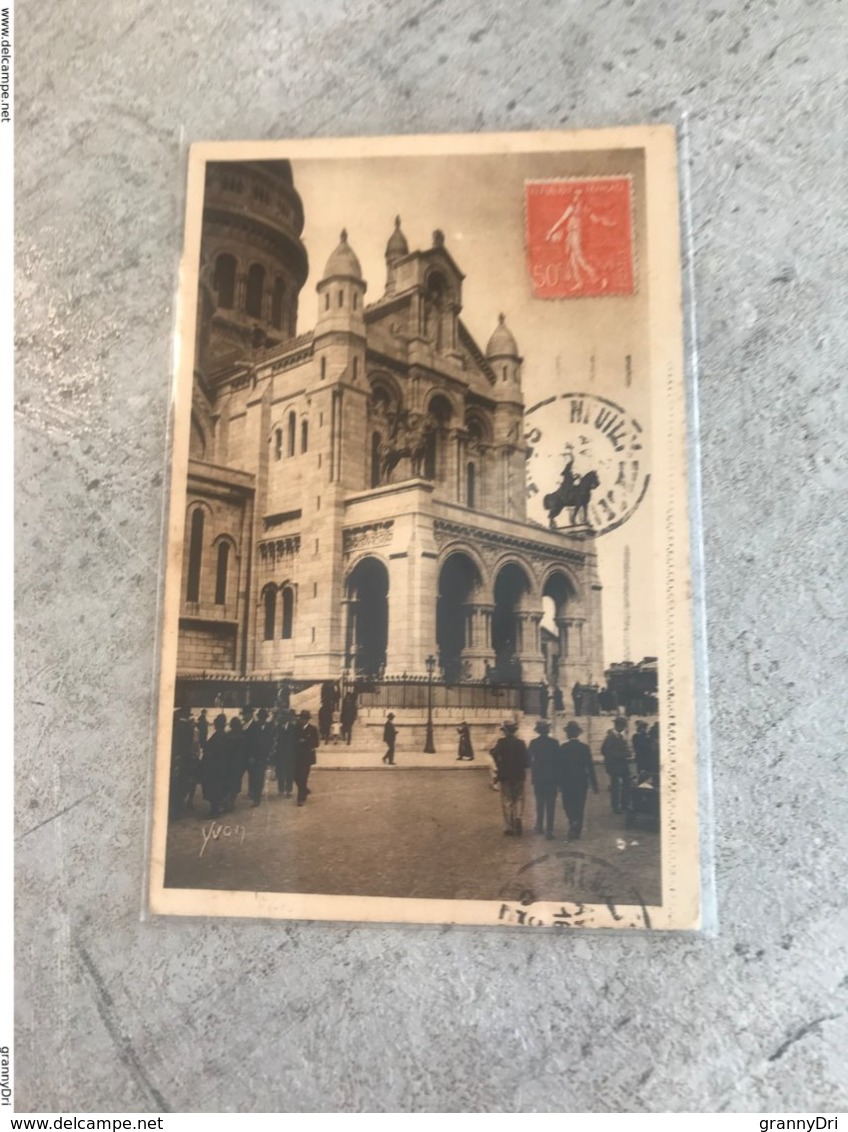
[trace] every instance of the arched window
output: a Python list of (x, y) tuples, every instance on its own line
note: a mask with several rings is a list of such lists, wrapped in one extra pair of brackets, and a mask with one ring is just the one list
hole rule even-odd
[(470, 509), (475, 507), (476, 468), (473, 462), (469, 462), (466, 471), (466, 504)]
[(296, 415), (294, 411), (291, 411), (288, 416), (288, 456), (294, 456), (296, 451)]
[(198, 506), (192, 514), (190, 534), (186, 600), (195, 604), (199, 601), (202, 551), (204, 523), (204, 513)]
[(283, 307), (285, 292), (285, 284), (283, 278), (277, 277), (275, 281), (272, 300), (272, 314), (271, 321), (273, 326), (278, 329), (281, 329), (283, 325)]
[(371, 482), (370, 486), (373, 488), (379, 486), (381, 479), (381, 461), (380, 456), (381, 438), (381, 434), (375, 431), (372, 435), (371, 442)]
[(226, 601), (230, 547), (227, 542), (221, 542), (218, 548), (216, 574), (216, 580), (215, 603), (219, 605), (225, 605)]
[(287, 586), (282, 589), (282, 630), (281, 635), (283, 639), (291, 639), (293, 634), (294, 595), (292, 587)]
[(274, 449), (276, 460), (280, 460), (282, 456), (283, 446), (283, 433), (281, 427), (275, 430)]
[(275, 633), (276, 599), (276, 590), (272, 587), (268, 587), (265, 592), (264, 597), (264, 640), (270, 640), (274, 639)]
[(432, 428), (426, 434), (424, 444), (423, 474), (425, 479), (434, 480), (437, 478), (438, 448), (438, 442), (436, 430)]
[(262, 306), (265, 274), (265, 270), (261, 265), (253, 264), (249, 269), (247, 281), (247, 288), (245, 309), (247, 314), (256, 318), (262, 318)]
[(230, 309), (234, 306), (236, 262), (232, 255), (224, 253), (218, 256), (215, 263), (214, 280), (214, 286), (217, 292), (218, 307)]
[(301, 453), (306, 453), (308, 448), (308, 420), (304, 419), (301, 423)]
[(353, 367), (352, 371), (353, 375), (353, 380), (355, 383), (358, 379), (359, 369), (359, 358), (354, 356), (353, 363)]
[(352, 298), (352, 306), (354, 310), (358, 310), (358, 292), (354, 291)]
[(321, 380), (324, 380), (326, 377), (326, 357), (322, 357), (320, 365), (320, 372)]
[(330, 306), (330, 294), (328, 290), (325, 294), (324, 310), (329, 310)]

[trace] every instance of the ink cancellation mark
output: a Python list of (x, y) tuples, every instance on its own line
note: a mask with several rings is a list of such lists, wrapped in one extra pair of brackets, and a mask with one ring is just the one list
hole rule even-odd
[[(498, 922), (532, 927), (579, 928), (594, 928), (611, 925), (626, 928), (649, 929), (651, 925), (649, 913), (642, 896), (626, 874), (605, 860), (582, 852), (567, 849), (542, 855), (520, 867), (513, 881), (501, 893), (502, 902), (497, 915)], [(559, 877), (563, 890), (571, 899), (555, 901), (537, 896), (532, 886), (532, 877), (552, 872)]]
[(570, 392), (540, 402), (525, 412), (525, 437), (527, 444), (528, 499), (531, 507), (545, 514), (550, 528), (596, 536), (615, 530), (634, 514), (645, 496), (650, 482), (644, 446), (644, 433), (638, 421), (618, 404), (593, 394)]

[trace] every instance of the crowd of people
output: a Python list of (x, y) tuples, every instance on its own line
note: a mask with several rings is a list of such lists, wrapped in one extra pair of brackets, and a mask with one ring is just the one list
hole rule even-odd
[(286, 798), (296, 797), (296, 805), (303, 806), (311, 792), (309, 778), (320, 742), (319, 730), (311, 723), (311, 712), (278, 708), (271, 712), (264, 708), (245, 707), (229, 721), (223, 710), (210, 721), (204, 708), (195, 719), (188, 708), (178, 708), (175, 713), (172, 744), (169, 814), (173, 820), (193, 806), (199, 787), (210, 808), (210, 816), (215, 817), (233, 811), (238, 796), (245, 792), (252, 807), (261, 805), (268, 766), (274, 767), (278, 794)]
[[(536, 737), (527, 744), (517, 736), (517, 723), (507, 720), (502, 726), (503, 735), (490, 751), (494, 772), (492, 786), (500, 791), (506, 836), (522, 836), (526, 780), (529, 771), (535, 797), (535, 832), (553, 840), (557, 799), (560, 795), (568, 824), (567, 840), (579, 840), (582, 834), (586, 801), (590, 786), (596, 795), (599, 791), (591, 749), (579, 739), (582, 729), (576, 721), (569, 722), (565, 727), (566, 741), (561, 744), (550, 735), (551, 725), (545, 718), (535, 724)], [(649, 730), (646, 721), (637, 721), (632, 743), (627, 740), (628, 719), (619, 715), (603, 740), (601, 754), (609, 783), (611, 810), (616, 814), (624, 813), (631, 802), (631, 789), (642, 788), (656, 792), (659, 786), (659, 724), (654, 724)]]

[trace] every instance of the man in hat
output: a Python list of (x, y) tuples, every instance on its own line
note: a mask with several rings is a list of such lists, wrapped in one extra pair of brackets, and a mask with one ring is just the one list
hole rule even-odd
[(357, 717), (357, 709), (356, 694), (352, 689), (345, 693), (342, 703), (340, 715), (341, 734), (343, 739), (348, 746), (351, 742), (353, 727)]
[(213, 721), (213, 733), (207, 740), (200, 769), (202, 787), (204, 796), (210, 805), (210, 817), (217, 817), (223, 814), (229, 788), (228, 772), (229, 768), (228, 760), (229, 756), (226, 732), (226, 717), (220, 713)]
[(243, 740), (245, 767), (248, 774), (248, 793), (252, 808), (260, 805), (263, 784), (265, 767), (262, 759), (262, 723), (254, 717), (253, 708), (245, 705), (240, 712), (243, 723)]
[(529, 743), (528, 754), (536, 802), (536, 813), (535, 832), (541, 834), (544, 830), (548, 840), (553, 839), (554, 815), (560, 776), (559, 772), (560, 746), (550, 735), (550, 723), (545, 719), (540, 719), (535, 726), (537, 736)]
[(278, 794), (288, 798), (292, 797), (295, 771), (296, 747), (296, 725), (294, 713), (288, 709), (279, 708), (272, 726), (274, 734), (271, 753), (276, 775)]
[(395, 765), (395, 750), (397, 730), (393, 722), (395, 717), (393, 712), (387, 714), (383, 735), (383, 740), (386, 744), (387, 748), (382, 760), (384, 764), (391, 765)]
[(635, 757), (637, 773), (640, 777), (649, 773), (652, 761), (651, 756), (651, 744), (648, 734), (648, 724), (643, 720), (638, 720), (635, 725), (636, 730), (632, 740), (633, 753)]
[(565, 727), (567, 739), (560, 749), (560, 786), (562, 790), (563, 805), (569, 825), (567, 840), (581, 839), (584, 813), (589, 784), (596, 795), (599, 791), (590, 749), (585, 743), (579, 741), (578, 736), (582, 734), (582, 729), (577, 722), (571, 721)]
[(191, 772), (191, 764), (194, 757), (193, 745), (194, 737), (194, 728), (190, 718), (190, 708), (180, 707), (175, 710), (172, 737), (171, 767), (169, 805), (169, 817), (173, 820), (181, 815), (186, 801)]
[(475, 757), (468, 722), (463, 720), (457, 729), (458, 735), (459, 736), (457, 761), (473, 761)]
[(497, 777), (500, 787), (502, 808), (505, 825), (504, 835), (519, 836), (523, 833), (522, 823), (526, 771), (529, 764), (526, 744), (516, 736), (517, 723), (507, 720), (502, 726), (503, 735), (490, 751), (497, 767)]
[(626, 733), (628, 722), (624, 716), (616, 716), (613, 728), (609, 729), (602, 743), (601, 752), (610, 783), (611, 808), (615, 814), (624, 813), (628, 800), (630, 779), (628, 761), (630, 753)]
[(311, 724), (311, 713), (307, 710), (302, 710), (299, 715), (295, 739), (296, 743), (295, 762), (295, 783), (297, 787), (297, 805), (302, 807), (311, 791), (308, 786), (308, 781), (311, 768), (317, 760), (316, 751), (320, 742), (318, 731), (315, 726)]

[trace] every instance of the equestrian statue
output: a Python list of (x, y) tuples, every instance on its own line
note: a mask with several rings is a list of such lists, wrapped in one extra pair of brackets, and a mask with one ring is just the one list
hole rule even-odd
[(582, 511), (584, 524), (589, 525), (588, 508), (592, 491), (600, 485), (596, 470), (591, 470), (582, 476), (576, 476), (573, 470), (573, 457), (570, 457), (563, 471), (560, 485), (555, 492), (547, 494), (543, 497), (543, 505), (548, 514), (550, 528), (556, 529), (555, 521), (564, 508), (571, 508), (571, 525), (577, 525), (577, 516)]

